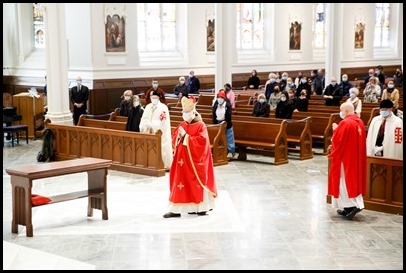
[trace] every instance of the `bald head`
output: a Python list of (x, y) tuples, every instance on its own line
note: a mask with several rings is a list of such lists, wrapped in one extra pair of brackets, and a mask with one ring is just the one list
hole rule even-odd
[(350, 114), (354, 114), (354, 107), (352, 103), (344, 102), (346, 103), (341, 104), (340, 109), (341, 113), (342, 111), (343, 118), (348, 115)]

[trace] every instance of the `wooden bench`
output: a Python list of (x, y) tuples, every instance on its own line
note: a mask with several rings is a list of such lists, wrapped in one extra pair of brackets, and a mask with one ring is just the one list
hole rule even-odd
[(93, 209), (97, 209), (102, 210), (102, 220), (108, 220), (107, 199), (107, 179), (108, 169), (111, 163), (111, 160), (92, 158), (82, 158), (78, 159), (57, 162), (41, 163), (7, 168), (6, 171), (10, 176), (12, 188), (12, 233), (18, 233), (18, 225), (26, 226), (26, 237), (33, 237), (32, 212), (32, 207), (43, 206), (39, 205), (34, 206), (32, 203), (32, 184), (34, 180), (39, 179), (54, 177), (76, 173), (87, 172), (88, 176), (88, 189), (50, 197), (51, 201), (42, 205), (47, 205), (65, 201), (74, 200), (80, 198), (88, 197), (88, 201), (87, 216), (93, 216)]
[(273, 156), (275, 165), (286, 164), (288, 163), (288, 147), (286, 130), (287, 122), (284, 120), (279, 124), (253, 122), (233, 120), (233, 126), (235, 142), (239, 154), (237, 159), (243, 160), (247, 159), (246, 153), (248, 152)]
[(85, 119), (82, 114), (79, 122), (82, 126), (65, 125), (48, 123), (47, 127), (53, 130), (55, 137), (54, 146), (55, 160), (65, 160), (80, 157), (91, 157), (108, 159), (112, 160), (111, 169), (138, 174), (154, 176), (165, 176), (165, 171), (161, 151), (161, 141), (162, 133), (160, 129), (154, 134), (150, 134), (128, 131), (125, 130), (126, 123), (103, 120), (99, 120)]
[[(311, 121), (311, 117), (307, 117), (300, 120), (294, 120), (273, 118), (259, 117), (250, 116), (234, 115), (233, 117), (233, 121), (247, 121), (252, 122), (281, 124), (283, 120), (287, 121), (286, 131), (288, 144), (288, 151), (300, 154), (299, 155), (299, 159), (302, 160), (314, 158), (313, 157), (312, 139), (310, 127)], [(205, 123), (212, 123), (211, 119), (204, 118)]]
[[(227, 153), (226, 127), (226, 121), (219, 124), (213, 124), (205, 122), (207, 127), (208, 134), (210, 139), (210, 143), (214, 166), (219, 166), (228, 164)], [(171, 122), (172, 134), (175, 129), (183, 120), (182, 116), (178, 116), (174, 115), (176, 116), (171, 116)]]
[(97, 128), (101, 128), (117, 130), (125, 131), (126, 129), (126, 122), (117, 121), (103, 120), (89, 118), (88, 115), (81, 115), (78, 122), (77, 126), (93, 127)]
[[(6, 133), (10, 135), (12, 135), (11, 136), (12, 147), (14, 147), (14, 140), (16, 135), (17, 144), (19, 144), (19, 136), (20, 132), (25, 132), (26, 140), (27, 145), (28, 143), (28, 125), (18, 125), (4, 126), (3, 124), (3, 136), (5, 132)], [(4, 146), (4, 135), (3, 137), (3, 148)]]

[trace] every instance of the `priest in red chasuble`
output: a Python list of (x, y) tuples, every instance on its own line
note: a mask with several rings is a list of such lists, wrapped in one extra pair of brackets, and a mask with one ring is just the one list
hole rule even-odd
[(343, 120), (337, 125), (335, 122), (333, 125), (333, 132), (331, 148), (331, 152), (328, 156), (331, 161), (328, 182), (328, 195), (332, 195), (332, 204), (333, 208), (344, 208), (337, 210), (337, 213), (350, 220), (359, 212), (364, 208), (363, 196), (366, 191), (366, 141), (365, 126), (363, 122), (354, 111), (354, 107), (352, 103), (343, 103), (340, 107), (340, 115)]
[(170, 170), (170, 183), (169, 212), (163, 215), (164, 218), (181, 217), (181, 213), (195, 214), (200, 216), (205, 214), (214, 208), (214, 201), (217, 196), (217, 189), (214, 174), (214, 170), (210, 145), (210, 140), (206, 126), (201, 117), (197, 112), (195, 108), (196, 99), (191, 95), (189, 98), (183, 97), (181, 101), (183, 110), (183, 120), (174, 131), (172, 135), (172, 143), (174, 150), (174, 156)]

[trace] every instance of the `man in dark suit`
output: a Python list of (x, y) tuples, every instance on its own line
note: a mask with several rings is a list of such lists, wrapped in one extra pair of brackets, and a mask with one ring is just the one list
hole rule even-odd
[(77, 125), (80, 115), (88, 113), (87, 112), (87, 103), (89, 96), (89, 88), (86, 86), (82, 85), (82, 81), (81, 77), (78, 76), (76, 79), (77, 86), (72, 87), (71, 91), (70, 100), (73, 106), (73, 117), (74, 125)]

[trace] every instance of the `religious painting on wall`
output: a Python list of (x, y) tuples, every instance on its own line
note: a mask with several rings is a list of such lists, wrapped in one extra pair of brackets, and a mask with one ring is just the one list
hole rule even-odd
[(125, 6), (120, 7), (118, 6), (108, 6), (106, 3), (105, 10), (105, 38), (106, 52), (126, 52), (126, 36), (125, 29), (126, 25)]
[(300, 50), (301, 48), (301, 23), (297, 22), (299, 21), (293, 21), (295, 22), (291, 22), (289, 33), (289, 50)]
[(210, 52), (214, 52), (215, 50), (215, 23), (214, 14), (209, 15), (206, 16), (207, 20), (207, 26), (206, 24), (207, 32), (207, 37), (206, 41), (207, 45), (207, 51)]
[(359, 22), (360, 23), (356, 23), (355, 28), (355, 36), (354, 45), (355, 49), (363, 49), (364, 47), (364, 37), (365, 27), (365, 23)]

